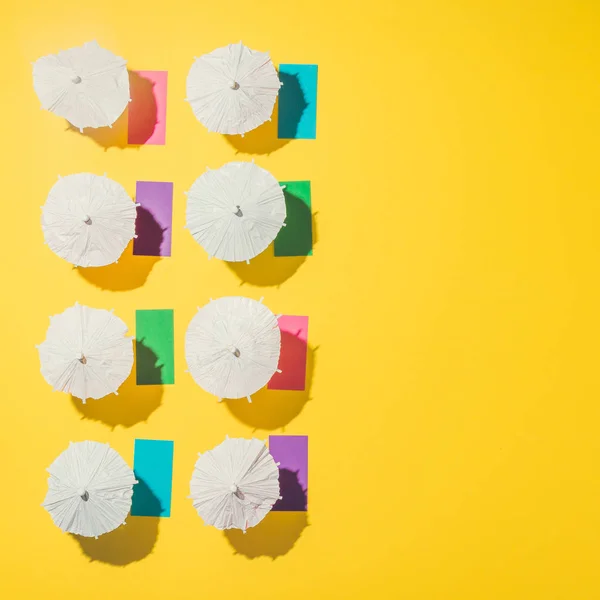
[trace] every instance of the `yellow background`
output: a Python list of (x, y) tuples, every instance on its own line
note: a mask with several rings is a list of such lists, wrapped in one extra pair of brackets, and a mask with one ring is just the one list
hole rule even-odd
[[(598, 180), (600, 133), (600, 4), (594, 0), (417, 1), (412, 0), (207, 2), (108, 0), (100, 2), (26, 0), (5, 5), (0, 26), (2, 138), (2, 336), (0, 594), (3, 598), (96, 599), (280, 598), (525, 599), (591, 599), (600, 597), (598, 571), (600, 526), (598, 354), (600, 339), (598, 264), (600, 258)], [(216, 445), (225, 435), (251, 436), (254, 427), (200, 390), (185, 372), (182, 336), (197, 307), (212, 297), (236, 293), (260, 297), (276, 312), (309, 315), (314, 364), (310, 398), (284, 432), (310, 435), (309, 520), (290, 551), (274, 559), (238, 553), (223, 533), (203, 526), (186, 495), (196, 453)], [(222, 136), (207, 134), (184, 102), (186, 75), (194, 56), (241, 39), (251, 47), (270, 51), (275, 61), (319, 64), (318, 135), (316, 141), (293, 141), (255, 160), (281, 180), (311, 179), (317, 232), (314, 257), (291, 264), (297, 271), (279, 286), (246, 285), (224, 262), (210, 260), (184, 229), (185, 191), (207, 165), (215, 168), (235, 158), (235, 150)], [(165, 387), (161, 406), (144, 422), (112, 429), (100, 420), (83, 417), (65, 394), (53, 393), (41, 377), (35, 344), (43, 341), (49, 317), (76, 301), (115, 310), (135, 332), (135, 308), (175, 308), (176, 385)], [(108, 441), (131, 463), (134, 437), (175, 439), (172, 518), (160, 520), (157, 541), (149, 555), (124, 567), (89, 560), (75, 540), (56, 529), (41, 505), (46, 489), (46, 468), (72, 439)], [(44, 247), (39, 210), (57, 176), (87, 170), (110, 175), (134, 195), (136, 179), (175, 181), (173, 257), (154, 262), (144, 285), (131, 291), (103, 291)], [(92, 39), (127, 59), (130, 69), (169, 70), (167, 146), (105, 150), (88, 137), (66, 130), (65, 121), (40, 109), (32, 85), (30, 61)], [(273, 521), (264, 536), (288, 535), (295, 525)]]

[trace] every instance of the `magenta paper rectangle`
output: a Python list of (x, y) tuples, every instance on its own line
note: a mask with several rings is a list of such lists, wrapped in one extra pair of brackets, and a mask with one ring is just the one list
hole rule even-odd
[(301, 436), (271, 435), (269, 439), (269, 450), (275, 461), (279, 463), (280, 494), (282, 498), (274, 506), (272, 510), (279, 511), (307, 511), (308, 477), (308, 436)]
[(268, 384), (268, 389), (281, 390), (292, 390), (301, 391), (305, 389), (306, 381), (307, 355), (308, 325), (308, 316), (281, 315), (278, 321), (281, 332), (281, 350), (279, 364), (279, 369), (283, 372), (274, 374)]
[(128, 123), (128, 144), (135, 145), (165, 145), (166, 141), (167, 76), (168, 71), (135, 71), (136, 78), (130, 77), (130, 90), (132, 101), (129, 108)]
[(137, 238), (134, 239), (133, 250), (133, 255), (154, 256), (171, 256), (172, 217), (173, 199), (173, 182), (160, 182), (136, 181), (136, 194), (135, 201), (141, 205), (137, 208), (136, 227)]

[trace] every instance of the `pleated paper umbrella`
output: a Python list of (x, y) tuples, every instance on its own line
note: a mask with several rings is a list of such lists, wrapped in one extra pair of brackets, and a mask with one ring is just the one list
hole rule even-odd
[(62, 313), (51, 317), (45, 340), (38, 348), (41, 364), (41, 372), (46, 381), (57, 391), (67, 392), (80, 399), (85, 403), (88, 398), (98, 399), (112, 393), (117, 394), (117, 390), (129, 375), (133, 365), (133, 348), (132, 339), (125, 336), (127, 325), (110, 311), (83, 306), (76, 303), (73, 307), (68, 308)]
[(251, 402), (251, 395), (267, 384), (277, 369), (280, 353), (281, 335), (276, 316), (260, 302), (244, 297), (225, 297), (212, 301), (198, 311), (188, 326), (185, 341), (185, 355), (189, 371), (196, 383), (210, 393), (222, 398), (236, 399), (245, 397)]
[(256, 439), (229, 438), (211, 450), (199, 455), (190, 483), (191, 497), (195, 509), (206, 524), (221, 530), (230, 529), (240, 529), (244, 531), (258, 524), (268, 513), (279, 498), (279, 473), (278, 466), (262, 441)]
[(64, 118), (81, 131), (86, 127), (95, 128), (112, 125), (123, 112), (130, 100), (129, 77), (125, 60), (102, 48), (94, 40), (80, 47), (76, 47), (60, 52), (56, 55), (50, 55), (39, 58), (33, 65), (33, 78), (34, 88), (43, 108)]
[(88, 173), (79, 173), (60, 178), (51, 189), (42, 210), (42, 226), (45, 242), (55, 254), (77, 266), (88, 267), (96, 267), (108, 265), (117, 261), (135, 234), (136, 205), (121, 185), (105, 176), (99, 176)]
[(250, 162), (231, 162), (216, 170), (208, 170), (195, 181), (187, 193), (187, 227), (196, 241), (204, 248), (209, 255), (231, 262), (249, 261), (267, 248), (280, 231), (286, 217), (286, 206), (282, 188), (274, 177), (267, 171)]
[(109, 532), (124, 524), (132, 503), (133, 486), (137, 481), (132, 470), (118, 453), (108, 445), (92, 441), (71, 443), (68, 448), (59, 455), (49, 467), (48, 491), (42, 505), (50, 514), (55, 524), (65, 532), (87, 537), (96, 537)]
[(239, 42), (215, 50), (196, 59), (189, 72), (187, 79), (187, 100), (190, 104), (196, 117), (209, 131), (224, 134), (244, 134), (270, 119), (281, 84), (274, 66), (268, 54), (250, 49)]

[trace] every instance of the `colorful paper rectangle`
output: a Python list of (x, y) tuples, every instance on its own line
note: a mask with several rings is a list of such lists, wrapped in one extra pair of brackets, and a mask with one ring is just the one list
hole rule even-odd
[(174, 314), (172, 309), (159, 309), (155, 310), (136, 310), (136, 385), (147, 385), (174, 384)]
[(278, 321), (281, 332), (281, 349), (279, 363), (279, 369), (283, 372), (274, 374), (268, 384), (268, 389), (281, 390), (291, 390), (300, 391), (305, 389), (306, 383), (307, 357), (308, 323), (308, 316), (301, 316), (281, 315)]
[(279, 462), (280, 488), (281, 500), (277, 501), (272, 510), (277, 511), (306, 511), (308, 503), (308, 436), (285, 436), (271, 435), (269, 439), (269, 450), (275, 461)]
[(138, 483), (134, 485), (131, 512), (133, 516), (169, 517), (171, 512), (172, 479), (173, 465), (174, 442), (167, 440), (157, 440), (135, 439), (134, 446), (134, 472)]
[(278, 121), (278, 139), (316, 139), (317, 98), (317, 86), (318, 66), (307, 64), (279, 64), (279, 77), (283, 85), (279, 90)]
[(313, 240), (311, 202), (311, 181), (285, 181), (280, 183), (285, 186), (284, 193), (287, 213), (286, 226), (282, 227), (274, 242), (274, 255), (278, 257), (293, 256), (308, 256), (312, 255)]
[(165, 145), (166, 141), (167, 77), (168, 71), (135, 71), (130, 73), (130, 92), (131, 100), (128, 113), (128, 145)]
[(172, 216), (173, 200), (173, 182), (136, 181), (136, 202), (141, 205), (137, 208), (136, 229), (137, 238), (134, 239), (133, 250), (133, 255), (171, 257)]

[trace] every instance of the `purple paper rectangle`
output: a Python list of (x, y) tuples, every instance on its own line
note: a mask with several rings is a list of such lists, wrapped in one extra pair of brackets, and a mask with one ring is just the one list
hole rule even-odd
[(280, 485), (280, 491), (281, 499), (274, 506), (272, 510), (277, 511), (307, 511), (308, 477), (308, 436), (301, 436), (271, 435), (269, 439), (269, 450), (275, 461), (279, 463)]
[(150, 256), (171, 256), (172, 217), (173, 197), (173, 182), (166, 182), (136, 181), (136, 202), (141, 205), (137, 208), (136, 229), (137, 238), (134, 240), (133, 255)]

